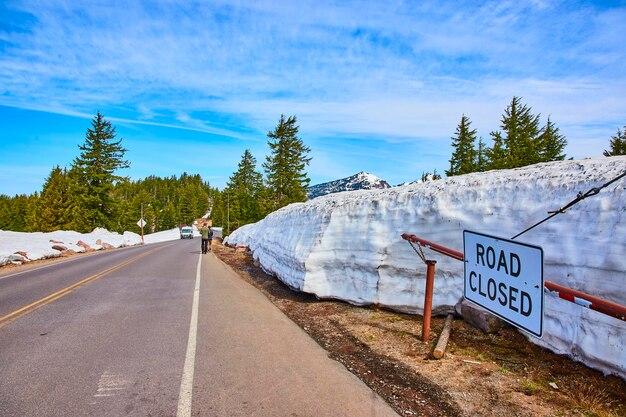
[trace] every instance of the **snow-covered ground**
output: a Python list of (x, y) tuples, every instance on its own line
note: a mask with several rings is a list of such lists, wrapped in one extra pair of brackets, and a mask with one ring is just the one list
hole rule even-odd
[[(402, 311), (422, 313), (426, 268), (400, 234), (408, 232), (462, 251), (462, 230), (467, 229), (505, 237), (512, 236), (574, 198), (578, 192), (600, 185), (626, 170), (626, 156), (546, 163), (517, 169), (477, 173), (380, 190), (365, 190), (331, 194), (288, 206), (269, 215), (260, 222), (237, 229), (227, 239), (227, 243), (247, 245), (263, 268), (294, 288), (323, 297), (342, 299), (355, 304), (379, 304)], [(622, 179), (601, 192), (517, 239), (543, 247), (545, 279), (626, 305), (626, 180)], [(626, 377), (626, 326), (625, 322), (559, 299), (552, 294), (546, 294), (543, 339), (527, 335), (531, 341), (584, 362), (596, 368)], [(463, 263), (431, 252), (438, 262), (435, 283), (434, 307), (436, 311), (447, 311), (459, 301), (463, 288)]]
[[(127, 231), (121, 234), (98, 228), (90, 233), (81, 233), (73, 231), (58, 231), (46, 233), (38, 232), (30, 233), (6, 231), (0, 230), (0, 266), (4, 265), (13, 261), (21, 262), (62, 256), (62, 247), (75, 252), (83, 252), (88, 249), (78, 243), (83, 242), (92, 249), (99, 250), (110, 246), (115, 248), (141, 244), (141, 238), (138, 234)], [(180, 233), (178, 227), (168, 230), (144, 235), (145, 244), (180, 239)], [(199, 236), (196, 228), (194, 226), (194, 234)]]

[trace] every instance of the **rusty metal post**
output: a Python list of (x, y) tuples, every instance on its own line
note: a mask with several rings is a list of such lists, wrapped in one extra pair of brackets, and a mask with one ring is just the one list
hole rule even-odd
[(423, 317), (422, 342), (429, 342), (432, 307), (433, 290), (434, 286), (435, 269), (436, 261), (434, 260), (426, 260), (427, 269), (426, 278), (425, 299), (424, 297)]

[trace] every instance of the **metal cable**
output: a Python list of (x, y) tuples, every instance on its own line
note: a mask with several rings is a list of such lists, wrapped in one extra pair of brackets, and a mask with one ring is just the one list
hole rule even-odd
[(589, 197), (596, 195), (604, 188), (624, 177), (626, 177), (626, 169), (624, 172), (611, 180), (598, 187), (594, 187), (584, 193), (582, 191), (578, 193), (576, 198), (568, 203), (564, 206), (556, 210), (547, 212), (551, 215), (534, 224), (511, 238), (513, 240), (543, 223), (555, 216), (561, 213), (564, 213), (565, 211), (581, 201)]
[(425, 264), (426, 262), (426, 258), (421, 245), (418, 245), (419, 251), (417, 250), (411, 241), (407, 240), (407, 241), (420, 258)]

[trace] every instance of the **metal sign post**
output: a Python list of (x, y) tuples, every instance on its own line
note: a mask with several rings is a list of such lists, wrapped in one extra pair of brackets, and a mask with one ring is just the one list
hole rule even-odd
[(515, 326), (533, 334), (538, 337), (542, 337), (543, 307), (543, 251), (541, 247), (526, 244), (498, 237), (465, 230), (463, 234), (464, 242), (464, 297)]

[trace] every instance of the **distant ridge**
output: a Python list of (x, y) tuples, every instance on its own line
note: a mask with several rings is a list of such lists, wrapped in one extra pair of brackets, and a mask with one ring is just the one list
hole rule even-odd
[(308, 190), (308, 195), (309, 199), (333, 193), (365, 189), (382, 189), (391, 187), (386, 181), (372, 174), (365, 172), (360, 172), (351, 176), (344, 178), (312, 186)]

